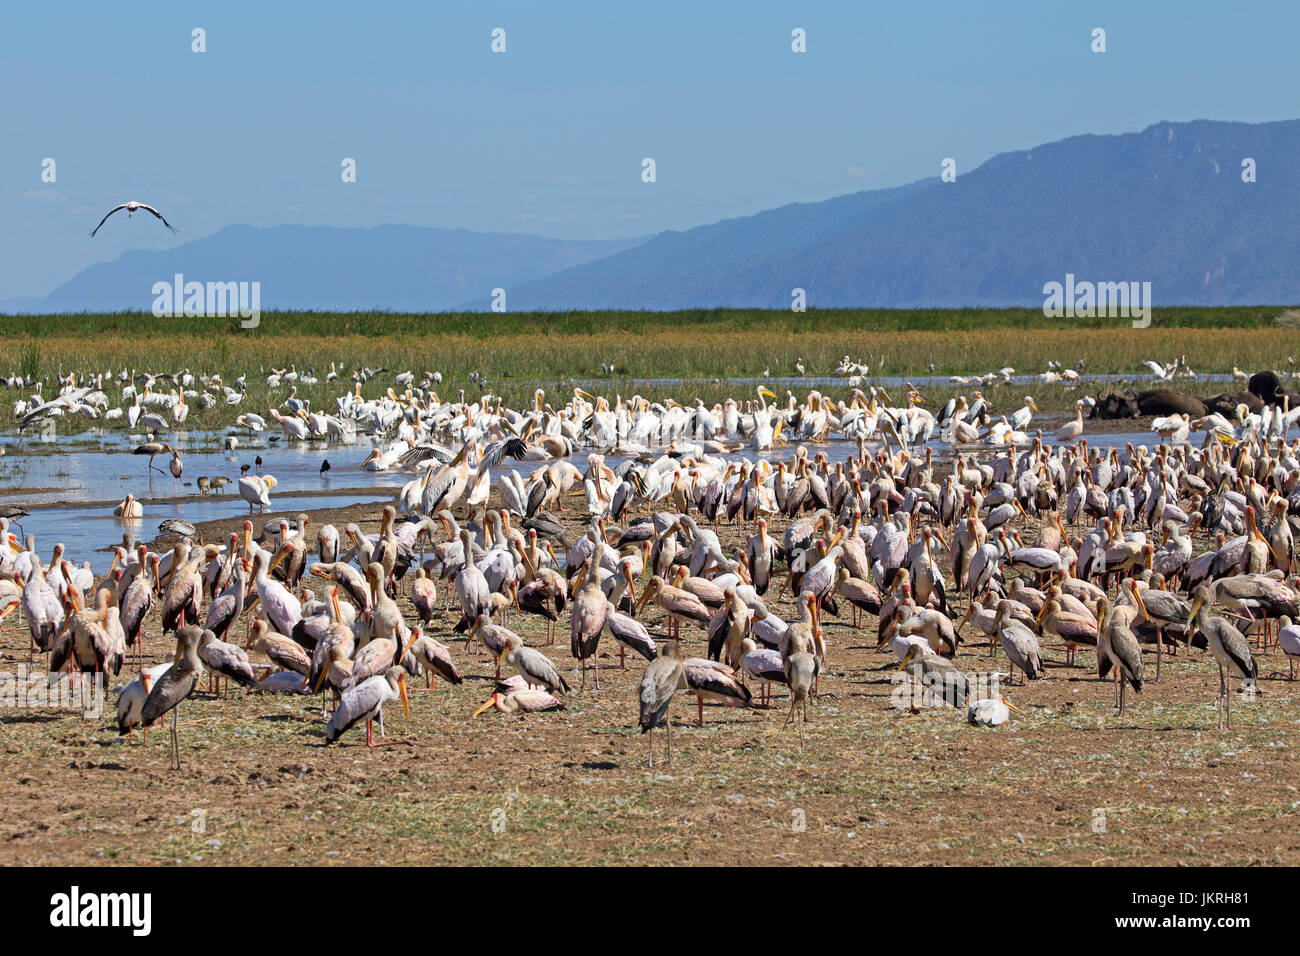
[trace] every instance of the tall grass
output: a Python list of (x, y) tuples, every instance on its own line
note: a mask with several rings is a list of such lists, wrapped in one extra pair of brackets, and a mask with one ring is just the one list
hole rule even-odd
[[(283, 395), (264, 391), (267, 372), (292, 365), (323, 377), (333, 360), (344, 382), (361, 366), (443, 373), (443, 398), (462, 388), (476, 396), (468, 374), (479, 371), (508, 403), (522, 404), (540, 383), (554, 396), (574, 379), (602, 379), (602, 363), (613, 363), (616, 371), (602, 392), (710, 401), (746, 391), (722, 380), (738, 377), (793, 376), (798, 358), (812, 376), (828, 376), (844, 354), (868, 365), (875, 376), (966, 375), (1012, 366), (1023, 374), (1042, 372), (1050, 360), (1072, 367), (1083, 359), (1086, 373), (1142, 376), (1144, 358), (1167, 362), (1180, 355), (1200, 372), (1288, 368), (1287, 357), (1300, 351), (1300, 334), (1275, 322), (1281, 308), (1157, 309), (1151, 329), (1135, 330), (1122, 320), (1048, 320), (1037, 310), (816, 310), (801, 314), (755, 310), (688, 311), (669, 313), (462, 313), (428, 314), (268, 312), (256, 330), (242, 330), (235, 319), (158, 318), (138, 313), (0, 318), (0, 354), (17, 363), (0, 374), (42, 375), (177, 371), (221, 374), (227, 383), (246, 374), (251, 393), (240, 410), (260, 411)], [(299, 390), (316, 407), (332, 408), (341, 384)], [(192, 406), (191, 423), (226, 424), (236, 411), (222, 406), (204, 413)], [(1037, 385), (1031, 389), (1040, 404), (1057, 400), (1066, 407), (1072, 393)], [(364, 387), (363, 394), (376, 395), (391, 384), (391, 376), (383, 376)], [(681, 382), (656, 388), (630, 379), (680, 378)], [(1217, 387), (1191, 385), (1188, 390), (1210, 392)]]
[(20, 345), (17, 371), (24, 379), (35, 379), (39, 377), (41, 372), (40, 359), (41, 349), (36, 343), (28, 342)]
[[(48, 316), (0, 316), (0, 336), (56, 337), (65, 334), (195, 334), (230, 334), (259, 341), (291, 332), (311, 336), (463, 335), (479, 338), (539, 334), (581, 335), (618, 332), (637, 335), (664, 330), (738, 332), (772, 331), (800, 334), (810, 331), (835, 332), (974, 331), (1001, 328), (1045, 330), (1127, 329), (1126, 320), (1046, 318), (1039, 309), (963, 309), (913, 310), (875, 309), (817, 309), (798, 314), (787, 310), (738, 309), (700, 309), (665, 312), (621, 311), (516, 312), (496, 313), (470, 312), (417, 313), (286, 311), (264, 311), (258, 329), (242, 330), (238, 318), (157, 317), (143, 312), (95, 313), (66, 313)], [(1240, 307), (1172, 307), (1153, 310), (1153, 327), (1218, 329), (1269, 327), (1284, 310), (1283, 306), (1248, 306)]]

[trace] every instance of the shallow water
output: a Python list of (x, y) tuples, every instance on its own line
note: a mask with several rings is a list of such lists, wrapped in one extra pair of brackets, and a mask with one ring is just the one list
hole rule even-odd
[[(5, 456), (0, 457), (0, 504), (21, 505), (32, 513), (21, 521), (23, 532), (36, 535), (39, 551), (46, 557), (55, 542), (62, 541), (75, 564), (88, 560), (97, 573), (107, 572), (112, 554), (101, 549), (117, 544), (128, 528), (143, 542), (156, 536), (160, 521), (178, 516), (195, 523), (250, 513), (235, 487), (242, 463), (251, 465), (254, 473), (275, 475), (278, 482), (268, 514), (340, 507), (368, 500), (389, 501), (414, 474), (398, 471), (370, 472), (361, 465), (377, 443), (366, 436), (352, 444), (268, 441), (268, 433), (245, 439), (233, 453), (222, 448), (224, 434), (194, 432), (172, 435), (171, 442), (181, 450), (184, 470), (180, 484), (169, 473), (147, 469), (147, 457), (130, 454), (143, 437), (110, 431), (46, 441), (4, 439)], [(1159, 441), (1152, 432), (1085, 432), (1092, 447), (1106, 448)], [(145, 517), (127, 523), (111, 515), (114, 505), (130, 492), (144, 503)], [(221, 474), (232, 479), (224, 494), (198, 495), (194, 478)], [(854, 442), (832, 441), (815, 447), (833, 464), (857, 453)], [(952, 446), (935, 439), (928, 444), (942, 463), (958, 452), (981, 450), (986, 457), (993, 448), (986, 445)], [(789, 459), (793, 446), (769, 452), (742, 451), (724, 458)], [(1033, 419), (1048, 438), (1068, 416), (1048, 415)], [(539, 464), (508, 461), (504, 464), (526, 473)], [(586, 450), (570, 459), (577, 467), (586, 470)], [(159, 455), (154, 468), (167, 468), (168, 458)], [(327, 458), (332, 469), (323, 476), (318, 469)], [(607, 455), (606, 464), (614, 466), (623, 458)], [(344, 494), (319, 494), (334, 487)], [(502, 469), (493, 469), (493, 483)]]

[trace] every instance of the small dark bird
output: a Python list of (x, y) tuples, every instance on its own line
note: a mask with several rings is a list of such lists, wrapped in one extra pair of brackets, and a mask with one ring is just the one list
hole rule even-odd
[(326, 473), (331, 470), (331, 466), (327, 459), (324, 459), (320, 467), (320, 474), (324, 475)]
[(263, 461), (260, 455), (255, 457), (255, 462), (256, 466), (260, 469), (263, 464)]
[(249, 470), (250, 470), (251, 466), (245, 463), (240, 466), (241, 477), (242, 476), (246, 475)]

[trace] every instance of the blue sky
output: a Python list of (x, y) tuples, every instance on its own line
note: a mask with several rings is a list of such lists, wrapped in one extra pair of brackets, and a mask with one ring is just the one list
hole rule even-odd
[[(1300, 30), (1300, 5), (1292, 3), (840, 3), (359, 3), (318, 0), (312, 3), (7, 4), (0, 15), (0, 81), (3, 85), (0, 191), (8, 223), (0, 236), (0, 300), (43, 295), (87, 266), (134, 249), (163, 249), (234, 223), (358, 226), (399, 223), (587, 238), (648, 234), (935, 175), (947, 155), (967, 171), (993, 155), (1077, 134), (1135, 131), (1159, 120), (1278, 120), (1299, 116), (1293, 39)], [(183, 234), (172, 237), (153, 219), (115, 217), (93, 241), (87, 234), (110, 207), (130, 197), (158, 205)], [(1093, 27), (1107, 29), (1107, 53), (1089, 51)], [(342, 158), (357, 159), (358, 182), (340, 182)], [(657, 183), (641, 183), (641, 159), (656, 158)], [(507, 53), (489, 51), (494, 27), (507, 30)], [(807, 53), (790, 52), (794, 27), (807, 30)], [(191, 53), (192, 28), (206, 30), (207, 53)], [(57, 161), (57, 182), (40, 181), (45, 156)]]

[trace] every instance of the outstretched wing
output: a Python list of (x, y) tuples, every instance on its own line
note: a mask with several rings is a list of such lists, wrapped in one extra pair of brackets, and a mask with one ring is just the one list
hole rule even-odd
[(143, 204), (139, 207), (150, 212), (164, 224), (164, 226), (174, 233), (178, 234), (179, 230), (172, 226), (167, 221), (158, 210), (151, 206)]
[(120, 210), (126, 208), (127, 203), (122, 203), (110, 210), (96, 227), (89, 235), (93, 238), (98, 230), (111, 215)]
[(498, 466), (504, 458), (509, 457), (521, 459), (529, 453), (526, 445), (520, 438), (512, 437), (490, 444), (483, 453), (482, 463), (488, 466)]

